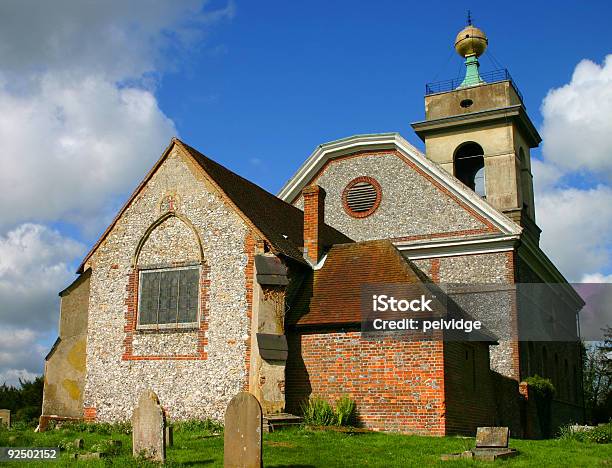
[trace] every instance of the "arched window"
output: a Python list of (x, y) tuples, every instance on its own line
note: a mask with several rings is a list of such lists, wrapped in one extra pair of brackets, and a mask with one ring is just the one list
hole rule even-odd
[(486, 197), (485, 184), (485, 175), (484, 152), (481, 146), (473, 142), (469, 142), (461, 145), (456, 151), (454, 157), (454, 173), (457, 178), (483, 198)]

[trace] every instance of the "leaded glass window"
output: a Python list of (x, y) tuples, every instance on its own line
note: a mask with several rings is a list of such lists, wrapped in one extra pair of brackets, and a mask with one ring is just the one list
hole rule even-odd
[(153, 328), (160, 325), (167, 326), (171, 325), (182, 326), (186, 324), (194, 324), (198, 321), (199, 277), (199, 267), (194, 267), (140, 271), (139, 318), (138, 325), (143, 328)]

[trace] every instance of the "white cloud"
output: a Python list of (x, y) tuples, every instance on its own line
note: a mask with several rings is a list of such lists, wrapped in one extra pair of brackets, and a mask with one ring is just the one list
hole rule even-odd
[(542, 227), (541, 246), (570, 281), (579, 281), (584, 274), (603, 271), (610, 266), (612, 242), (612, 233), (609, 228), (612, 224), (612, 188), (603, 185), (586, 190), (572, 188), (554, 188), (539, 193), (537, 200), (537, 212), (538, 224)]
[(55, 71), (102, 76), (111, 80), (123, 80), (127, 78), (140, 78), (145, 73), (158, 71), (166, 66), (169, 59), (203, 41), (208, 25), (233, 15), (234, 7), (232, 2), (216, 10), (205, 8), (209, 2), (204, 0), (157, 0), (153, 2), (149, 0), (59, 0), (49, 1), (27, 0), (4, 0), (0, 5), (0, 61), (4, 70), (10, 70), (22, 76), (34, 72)]
[(5, 384), (13, 386), (18, 387), (20, 380), (25, 381), (31, 381), (41, 374), (38, 372), (31, 372), (25, 369), (9, 369), (5, 371), (0, 371), (0, 385)]
[(5, 383), (16, 386), (19, 384), (19, 379), (31, 380), (42, 372), (44, 357), (48, 350), (37, 341), (41, 339), (41, 334), (30, 329), (16, 328), (10, 328), (0, 329), (0, 385)]
[[(612, 188), (609, 183), (612, 179), (612, 94), (612, 55), (608, 55), (601, 66), (589, 60), (582, 60), (576, 67), (569, 83), (549, 91), (542, 103), (541, 110), (544, 118), (541, 131), (543, 138), (543, 161), (533, 160), (532, 165), (536, 197), (536, 212), (538, 223), (542, 229), (541, 246), (570, 281), (603, 280), (612, 268)], [(570, 185), (578, 178), (582, 184), (578, 187)]]
[(58, 322), (59, 302), (58, 292), (72, 282), (75, 277), (73, 262), (82, 256), (85, 250), (84, 245), (45, 226), (38, 224), (25, 223), (0, 236), (0, 385), (5, 382), (18, 386), (19, 378), (30, 380), (42, 372), (44, 362), (43, 358), (48, 351), (48, 341), (53, 335)]
[(595, 273), (593, 274), (585, 274), (580, 281), (582, 283), (612, 283), (612, 274), (608, 275), (604, 275), (600, 273)]
[(562, 87), (550, 90), (542, 103), (541, 110), (544, 120), (542, 127), (543, 145), (543, 154), (546, 159), (567, 170), (583, 170), (592, 171), (612, 180), (612, 85), (612, 55), (608, 55), (601, 66), (589, 60), (583, 60), (576, 66), (570, 82)]
[[(59, 302), (57, 294), (74, 279), (74, 261), (82, 256), (86, 246), (42, 225), (29, 223), (21, 225), (4, 235), (0, 235), (0, 323), (4, 326), (28, 327), (34, 330), (43, 331), (56, 326), (58, 318)], [(3, 337), (0, 333), (0, 342), (5, 342), (10, 339), (23, 339), (23, 336)]]
[(0, 184), (4, 189), (0, 202), (0, 210), (3, 214), (0, 224), (5, 226), (26, 220), (44, 221), (65, 218), (95, 222), (111, 195), (129, 191), (153, 164), (176, 131), (172, 122), (159, 108), (155, 96), (149, 91), (131, 87), (119, 87), (98, 76), (90, 76), (68, 82), (55, 75), (48, 73), (38, 78), (36, 88), (26, 95), (16, 95), (10, 92), (6, 83), (0, 85)]

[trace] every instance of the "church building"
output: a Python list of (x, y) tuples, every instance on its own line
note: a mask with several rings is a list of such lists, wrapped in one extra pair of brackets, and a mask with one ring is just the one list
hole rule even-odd
[[(470, 23), (456, 38), (455, 49), (465, 59), (466, 71), (464, 79), (426, 85), (425, 119), (411, 125), (425, 146), (424, 154), (397, 133), (355, 135), (318, 146), (276, 196), (227, 169), (175, 137), (80, 265), (77, 279), (61, 293), (59, 336), (46, 358), (42, 426), (54, 418), (112, 422), (129, 420), (140, 394), (147, 388), (155, 391), (171, 420), (214, 418), (222, 421), (227, 402), (240, 390), (256, 395), (268, 419), (300, 414), (302, 403), (315, 396), (333, 402), (346, 394), (356, 402), (358, 422), (369, 429), (434, 435), (473, 434), (477, 426), (508, 425), (515, 436), (538, 436), (526, 378), (537, 374), (551, 379), (557, 389), (552, 408), (553, 425), (583, 421), (582, 364), (575, 319), (584, 303), (540, 247), (529, 152), (542, 141), (527, 113), (519, 89), (506, 70), (481, 74), (478, 59), (489, 43), (484, 33)], [(362, 330), (362, 292), (375, 284), (488, 286), (483, 307), (464, 307), (463, 314), (483, 322), (484, 328), (476, 340), (406, 339), (388, 332), (373, 340)], [(518, 283), (554, 284), (560, 292), (537, 311), (541, 320), (565, 324), (571, 331), (568, 341), (526, 341), (523, 331), (534, 310), (520, 298)]]

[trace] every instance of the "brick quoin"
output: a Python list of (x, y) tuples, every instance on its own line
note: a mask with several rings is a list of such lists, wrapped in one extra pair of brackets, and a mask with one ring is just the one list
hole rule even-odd
[(95, 407), (84, 407), (83, 413), (84, 415), (83, 419), (87, 422), (95, 422), (97, 417), (97, 411)]
[(254, 270), (254, 261), (255, 249), (260, 246), (251, 231), (246, 234), (244, 246), (247, 257), (247, 263), (245, 269), (246, 298), (247, 306), (247, 338), (245, 341), (246, 348), (245, 357), (245, 379), (243, 385), (243, 391), (249, 391), (250, 366), (251, 354), (251, 325), (253, 313), (253, 292)]
[(289, 357), (286, 370), (287, 386), (287, 407), (289, 411), (299, 411), (300, 404), (312, 396), (317, 396), (333, 402), (345, 394), (356, 401), (360, 423), (369, 429), (441, 436), (445, 434), (444, 373), (443, 341), (414, 341), (386, 337), (381, 340), (364, 339), (359, 331), (343, 332), (326, 332), (294, 333), (289, 335)]

